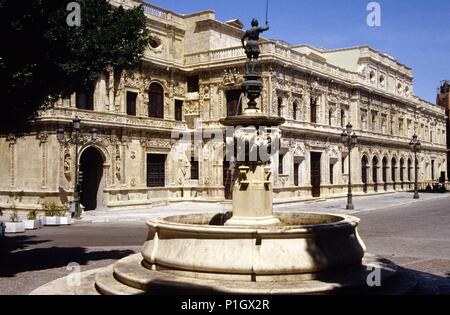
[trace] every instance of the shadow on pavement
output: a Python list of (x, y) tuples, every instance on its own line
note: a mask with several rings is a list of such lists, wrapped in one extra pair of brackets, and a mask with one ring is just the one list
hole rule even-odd
[(83, 247), (57, 247), (37, 248), (25, 249), (29, 246), (50, 242), (50, 240), (41, 240), (37, 241), (33, 240), (34, 236), (14, 236), (0, 240), (0, 277), (13, 277), (17, 274), (22, 272), (43, 270), (62, 267), (66, 267), (69, 263), (74, 262), (84, 266), (90, 261), (113, 260), (117, 260), (135, 253), (131, 250), (120, 250), (92, 251), (88, 252), (88, 249)]
[(0, 238), (0, 253), (13, 251), (26, 249), (28, 247), (49, 242), (51, 241), (49, 240), (33, 240), (37, 238), (36, 236), (18, 235), (16, 236), (11, 236)]

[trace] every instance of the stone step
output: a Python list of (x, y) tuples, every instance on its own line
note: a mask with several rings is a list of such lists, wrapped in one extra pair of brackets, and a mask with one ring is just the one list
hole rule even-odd
[(198, 282), (198, 279), (181, 277), (163, 272), (150, 270), (141, 264), (143, 258), (141, 254), (135, 254), (122, 259), (115, 263), (113, 267), (114, 277), (119, 281), (124, 284), (139, 290), (144, 290), (148, 294), (186, 294), (187, 291), (190, 294), (206, 294), (215, 292), (207, 285), (205, 286)]
[(97, 273), (95, 279), (95, 287), (98, 292), (103, 295), (142, 295), (146, 292), (123, 284), (116, 279), (113, 274), (113, 266), (110, 266)]
[(228, 293), (233, 294), (349, 294), (379, 294), (398, 295), (410, 293), (416, 284), (415, 278), (405, 270), (400, 270), (391, 262), (376, 256), (367, 255), (364, 260), (366, 264), (373, 265), (381, 269), (381, 287), (369, 288), (366, 283), (367, 276), (373, 271), (362, 268), (344, 275), (320, 280), (288, 281), (272, 282), (227, 281), (223, 280), (213, 280), (178, 276), (167, 271), (154, 271), (142, 266), (142, 257), (139, 253), (125, 258), (117, 262), (113, 267), (114, 277), (118, 281), (135, 289), (145, 291), (149, 294), (182, 294), (187, 292), (194, 294)]
[[(83, 281), (82, 281), (80, 286), (75, 289), (75, 295), (100, 295), (100, 294), (95, 287), (95, 283), (96, 273), (87, 276), (83, 278)], [(100, 270), (96, 272), (100, 272)]]

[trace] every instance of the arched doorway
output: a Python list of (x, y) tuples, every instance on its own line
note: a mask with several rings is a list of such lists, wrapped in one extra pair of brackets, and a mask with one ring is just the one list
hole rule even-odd
[(411, 176), (413, 169), (412, 161), (409, 157), (408, 162), (408, 180), (409, 184), (408, 185), (409, 189), (411, 189), (412, 185), (411, 186), (412, 178), (412, 174)]
[(397, 162), (395, 158), (392, 158), (391, 163), (391, 176), (393, 185), (393, 189), (396, 190), (396, 180), (397, 182), (396, 173), (397, 166), (396, 164)]
[(82, 177), (80, 181), (81, 187), (80, 202), (87, 211), (95, 210), (102, 207), (102, 198), (104, 185), (103, 182), (103, 167), (104, 161), (100, 152), (95, 147), (90, 147), (84, 150), (80, 158), (80, 173)]
[(372, 175), (374, 186), (374, 191), (377, 192), (378, 190), (378, 158), (375, 156), (372, 161)]
[(363, 190), (366, 194), (367, 192), (367, 182), (368, 184), (367, 176), (368, 160), (367, 156), (363, 156), (361, 164), (361, 169), (363, 188)]
[(403, 191), (404, 187), (404, 168), (405, 168), (404, 164), (404, 160), (402, 157), (400, 160), (400, 176), (401, 188)]
[(384, 186), (384, 190), (387, 191), (387, 175), (388, 161), (386, 157), (384, 157), (382, 163), (382, 174)]

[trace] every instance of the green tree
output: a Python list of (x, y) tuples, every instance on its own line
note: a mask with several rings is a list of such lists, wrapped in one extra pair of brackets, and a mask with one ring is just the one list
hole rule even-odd
[(2, 35), (0, 49), (0, 84), (1, 88), (0, 133), (20, 133), (28, 130), (38, 115), (39, 110), (50, 107), (59, 97), (66, 97), (76, 91), (86, 88), (97, 80), (102, 71), (112, 66), (116, 73), (138, 66), (149, 40), (145, 16), (141, 6), (131, 9), (111, 6), (106, 0), (79, 0), (81, 22), (80, 26), (69, 26), (66, 20), (71, 11), (67, 11), (68, 0), (34, 0), (30, 1), (0, 0), (0, 28)]

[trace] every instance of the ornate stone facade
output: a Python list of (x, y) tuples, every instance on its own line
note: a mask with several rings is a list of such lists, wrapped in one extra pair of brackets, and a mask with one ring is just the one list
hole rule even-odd
[[(111, 69), (102, 74), (93, 91), (92, 109), (81, 109), (77, 93), (68, 99), (60, 100), (53, 108), (42, 113), (36, 131), (23, 137), (2, 136), (0, 140), (0, 206), (7, 207), (11, 202), (10, 192), (25, 191), (19, 209), (39, 209), (45, 200), (53, 199), (63, 203), (71, 200), (75, 178), (75, 146), (68, 141), (58, 142), (55, 131), (63, 126), (69, 138), (72, 118), (80, 117), (85, 144), (79, 148), (80, 161), (94, 147), (103, 163), (99, 166), (91, 165), (85, 169), (98, 175), (97, 208), (111, 209), (143, 207), (186, 200), (223, 201), (230, 172), (226, 169), (231, 163), (225, 161), (225, 129), (218, 121), (239, 108), (239, 92), (245, 65), (245, 54), (240, 41), (243, 31), (237, 24), (219, 22), (211, 10), (183, 16), (148, 4), (144, 4), (152, 39), (139, 69), (118, 75)], [(410, 189), (414, 178), (412, 167), (414, 162), (408, 144), (413, 134), (417, 132), (424, 148), (419, 155), (420, 178), (421, 186), (437, 179), (446, 169), (446, 116), (444, 107), (428, 103), (414, 95), (412, 70), (391, 58), (366, 46), (329, 51), (306, 46), (290, 46), (285, 43), (263, 40), (260, 56), (264, 88), (259, 105), (266, 114), (284, 116), (280, 154), (272, 159), (272, 167), (275, 201), (311, 199), (317, 184), (320, 197), (346, 195), (348, 153), (340, 142), (340, 135), (347, 122), (351, 123), (359, 137), (359, 143), (352, 153), (352, 178), (357, 194)], [(162, 118), (149, 117), (149, 112), (161, 105)], [(114, 4), (127, 6), (138, 5), (137, 1), (113, 0)], [(89, 140), (89, 129), (98, 128), (98, 139), (94, 142)], [(156, 85), (163, 93), (153, 92)], [(163, 155), (163, 163), (155, 158)]]

